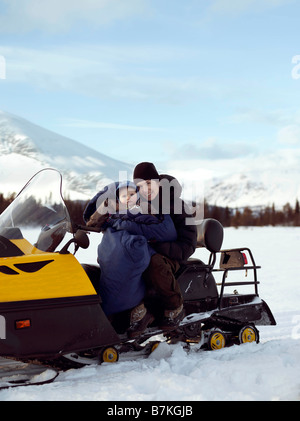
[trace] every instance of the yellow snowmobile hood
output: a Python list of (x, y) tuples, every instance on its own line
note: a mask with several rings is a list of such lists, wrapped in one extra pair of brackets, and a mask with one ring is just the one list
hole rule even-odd
[(0, 257), (0, 302), (5, 302), (31, 300), (55, 298), (80, 296), (93, 295), (97, 295), (84, 270), (80, 264), (72, 254), (64, 254), (43, 252), (34, 247), (26, 239), (9, 240), (20, 249), (23, 255), (11, 257)]

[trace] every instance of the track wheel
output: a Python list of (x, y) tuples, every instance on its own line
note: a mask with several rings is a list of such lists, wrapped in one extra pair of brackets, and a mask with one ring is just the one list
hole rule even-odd
[(250, 325), (246, 325), (240, 330), (239, 335), (239, 341), (241, 344), (244, 343), (249, 343), (254, 342), (258, 343), (259, 341), (259, 333), (257, 329), (254, 326)]
[(154, 342), (151, 346), (151, 351), (150, 351), (151, 353), (155, 351), (157, 349), (161, 342), (159, 341)]
[(100, 362), (103, 363), (103, 362), (112, 363), (117, 362), (119, 358), (119, 354), (116, 348), (114, 347), (106, 347), (108, 348), (104, 348), (100, 354)]
[(215, 330), (213, 330), (209, 337), (208, 345), (211, 350), (221, 349), (225, 347), (226, 343), (225, 337), (223, 332), (221, 330), (217, 329)]

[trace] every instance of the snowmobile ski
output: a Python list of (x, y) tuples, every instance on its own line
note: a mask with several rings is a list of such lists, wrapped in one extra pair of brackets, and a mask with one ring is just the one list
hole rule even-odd
[(33, 363), (27, 363), (14, 360), (7, 358), (0, 358), (0, 389), (4, 389), (14, 387), (40, 385), (49, 383), (53, 382), (60, 372), (52, 368), (45, 366)]

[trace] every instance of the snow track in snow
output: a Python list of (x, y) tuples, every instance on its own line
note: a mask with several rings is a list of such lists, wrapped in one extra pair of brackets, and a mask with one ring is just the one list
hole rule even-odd
[[(300, 274), (299, 251), (300, 228), (267, 227), (263, 228), (236, 229), (230, 228), (225, 230), (224, 248), (246, 246), (251, 248), (257, 263), (262, 266), (258, 273), (260, 282), (259, 291), (261, 298), (267, 302), (277, 322), (276, 326), (258, 327), (260, 332), (260, 344), (250, 343), (214, 351), (199, 351), (196, 344), (189, 352), (181, 344), (171, 345), (163, 343), (147, 358), (101, 365), (69, 370), (59, 375), (54, 382), (48, 385), (9, 389), (0, 392), (0, 400), (5, 401), (23, 400), (41, 401), (45, 400), (114, 401), (146, 401), (150, 402), (163, 401), (181, 402), (204, 401), (255, 401), (300, 400)], [(96, 247), (100, 237), (91, 235), (91, 245), (89, 249), (78, 251), (79, 261), (88, 263), (95, 262)], [(198, 249), (194, 256), (203, 259), (205, 251)]]

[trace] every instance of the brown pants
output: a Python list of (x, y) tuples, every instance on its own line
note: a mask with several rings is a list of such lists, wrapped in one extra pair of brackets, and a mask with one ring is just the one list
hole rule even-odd
[(147, 287), (152, 288), (158, 293), (160, 297), (165, 310), (173, 310), (177, 308), (181, 305), (183, 301), (181, 292), (177, 281), (174, 276), (180, 266), (178, 262), (170, 259), (160, 254), (156, 254), (152, 256), (149, 266), (143, 274)]

